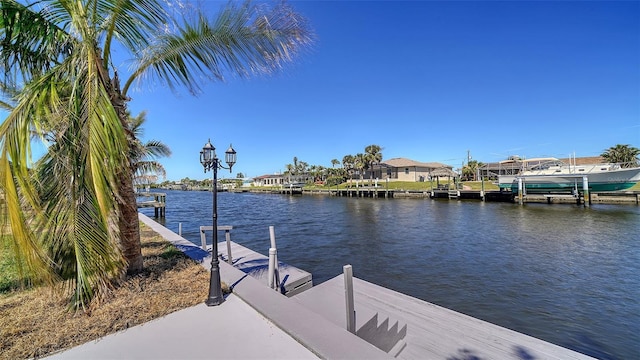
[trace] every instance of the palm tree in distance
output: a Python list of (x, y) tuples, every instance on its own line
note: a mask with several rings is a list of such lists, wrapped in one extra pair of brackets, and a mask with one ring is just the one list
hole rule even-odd
[(369, 183), (370, 187), (373, 177), (373, 165), (382, 161), (383, 155), (381, 152), (382, 148), (378, 145), (373, 144), (365, 147), (364, 164), (365, 169), (370, 170), (370, 176)]
[(606, 162), (613, 163), (621, 163), (621, 167), (634, 167), (639, 165), (640, 163), (639, 157), (640, 153), (640, 149), (637, 148), (630, 145), (624, 145), (618, 144), (605, 150), (600, 156), (604, 158)]
[(355, 157), (352, 155), (345, 155), (342, 160), (342, 165), (349, 180), (349, 186), (351, 186), (352, 179), (352, 175), (355, 168)]
[[(278, 70), (312, 41), (305, 20), (283, 3), (270, 8), (254, 6), (249, 2), (225, 4), (214, 19), (209, 19), (197, 8), (172, 6), (166, 9), (162, 0), (56, 0), (28, 1), (0, 0), (0, 58), (4, 67), (1, 81), (5, 89), (24, 84), (19, 94), (10, 101), (16, 104), (0, 127), (0, 188), (5, 197), (3, 208), (9, 216), (16, 256), (34, 279), (51, 279), (59, 272), (72, 279), (73, 306), (83, 306), (98, 292), (107, 288), (125, 272), (134, 273), (142, 269), (137, 210), (133, 185), (133, 159), (130, 154), (127, 104), (130, 100), (128, 91), (136, 80), (153, 79), (173, 89), (181, 87), (197, 94), (203, 81), (223, 80), (228, 73), (244, 77)], [(118, 68), (114, 65), (112, 49), (118, 45), (118, 53), (126, 52), (133, 61), (133, 72), (121, 88)], [(31, 159), (31, 141), (35, 138), (44, 142), (48, 152), (35, 164)], [(56, 258), (75, 258), (72, 268), (60, 271)]]
[(359, 175), (359, 179), (362, 180), (364, 179), (364, 170), (366, 166), (367, 161), (364, 153), (357, 153), (354, 157), (354, 162), (353, 166), (356, 171), (357, 171)]
[(476, 160), (470, 160), (467, 164), (462, 167), (462, 175), (468, 180), (478, 180), (477, 177), (478, 169), (484, 165), (483, 163)]

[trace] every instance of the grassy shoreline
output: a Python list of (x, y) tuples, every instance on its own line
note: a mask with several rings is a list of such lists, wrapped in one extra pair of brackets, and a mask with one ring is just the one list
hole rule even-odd
[[(68, 309), (67, 298), (47, 287), (9, 291), (0, 291), (0, 359), (15, 359), (38, 358), (94, 340), (104, 336), (169, 314), (175, 311), (202, 303), (207, 297), (209, 274), (203, 266), (189, 258), (163, 238), (145, 225), (141, 224), (141, 239), (145, 270), (140, 274), (129, 278), (119, 287), (111, 291), (84, 311), (73, 312)], [(0, 247), (0, 251), (7, 250)]]

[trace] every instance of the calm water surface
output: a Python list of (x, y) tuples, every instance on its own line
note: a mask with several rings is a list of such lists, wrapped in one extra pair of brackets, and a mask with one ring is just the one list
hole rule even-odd
[[(594, 205), (589, 208), (567, 205), (492, 203), (422, 199), (381, 199), (334, 197), (318, 195), (295, 196), (243, 193), (219, 193), (218, 225), (233, 225), (232, 240), (266, 255), (269, 247), (269, 225), (275, 226), (279, 260), (313, 273), (314, 285), (340, 274), (344, 264), (352, 264), (355, 276), (379, 285), (566, 347), (603, 359), (637, 359), (640, 354), (640, 207), (633, 205)], [(181, 222), (184, 237), (199, 245), (199, 225), (211, 225), (211, 192), (167, 191), (167, 217), (159, 221), (176, 233)], [(142, 209), (143, 213), (153, 216), (153, 209)]]

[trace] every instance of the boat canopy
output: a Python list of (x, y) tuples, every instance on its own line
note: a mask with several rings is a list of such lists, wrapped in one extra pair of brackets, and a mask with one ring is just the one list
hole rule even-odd
[(528, 164), (534, 163), (539, 164), (545, 162), (556, 161), (560, 161), (559, 159), (552, 157), (541, 157), (541, 158), (519, 159), (509, 159), (500, 161), (499, 163), (503, 165), (508, 164), (524, 164), (525, 166)]

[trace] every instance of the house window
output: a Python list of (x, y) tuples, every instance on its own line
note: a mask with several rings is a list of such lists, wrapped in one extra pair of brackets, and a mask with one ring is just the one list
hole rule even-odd
[(405, 168), (405, 174), (409, 174), (409, 168)]

